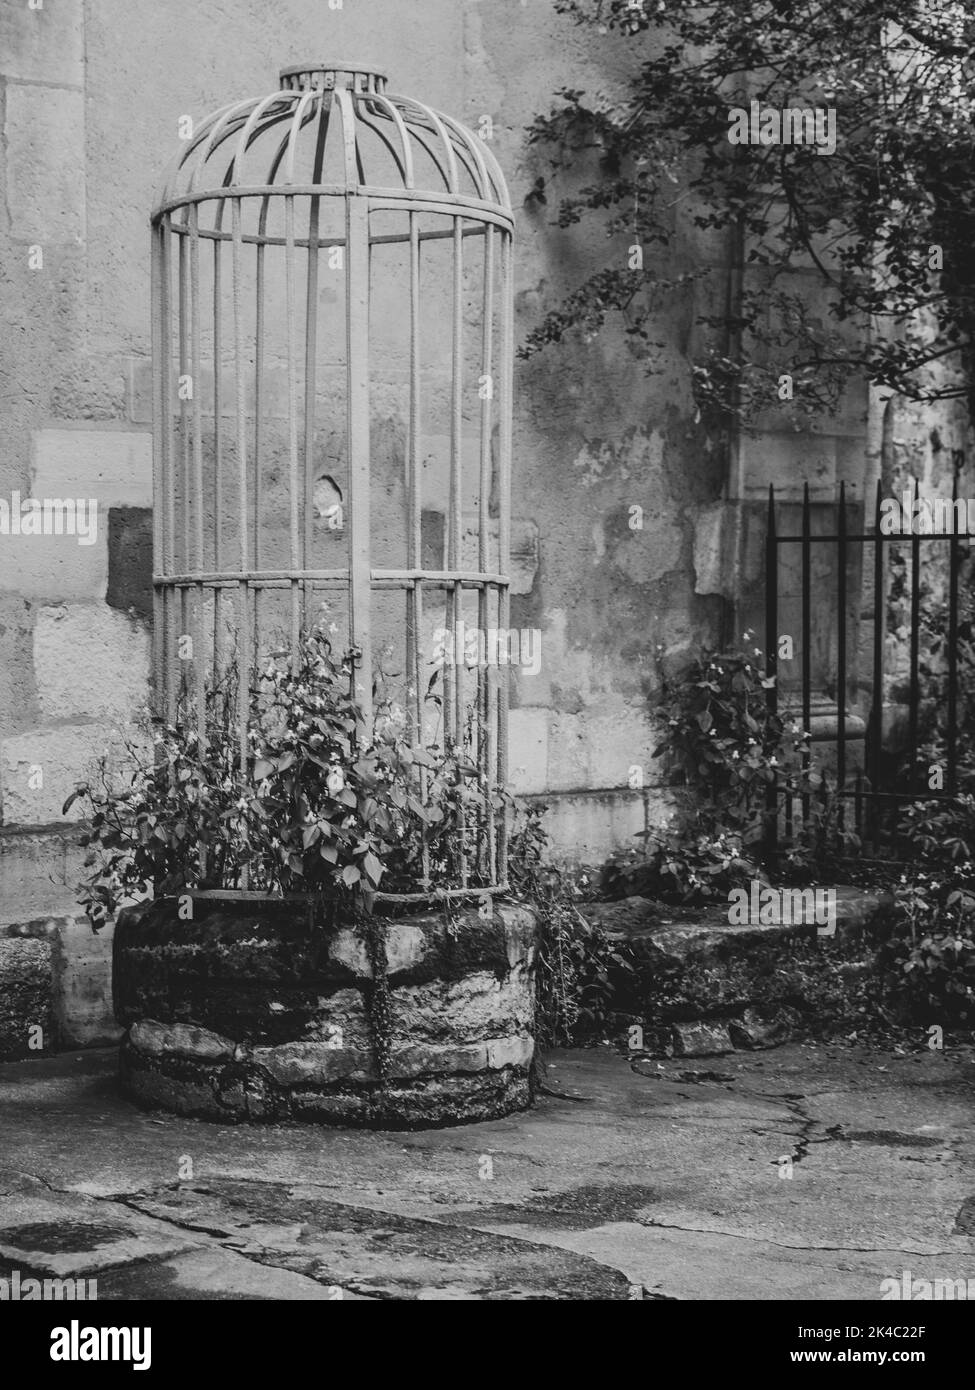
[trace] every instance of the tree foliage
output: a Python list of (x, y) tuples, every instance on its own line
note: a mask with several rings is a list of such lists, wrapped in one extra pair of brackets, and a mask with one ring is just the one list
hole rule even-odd
[[(556, 0), (556, 9), (592, 34), (618, 64), (622, 39), (634, 56), (622, 97), (566, 88), (530, 128), (528, 139), (550, 158), (549, 178), (539, 178), (528, 201), (555, 206), (560, 227), (602, 218), (612, 249), (601, 266), (533, 329), (521, 351), (526, 357), (572, 333), (595, 334), (610, 315), (621, 314), (630, 342), (652, 372), (655, 368), (654, 320), (661, 302), (707, 270), (663, 275), (664, 252), (687, 234), (687, 221), (740, 247), (745, 271), (740, 295), (701, 315), (693, 373), (701, 409), (746, 422), (774, 400), (779, 374), (793, 376), (797, 404), (812, 412), (835, 409), (844, 386), (854, 374), (915, 400), (965, 398), (972, 409), (973, 322), (975, 318), (975, 12), (955, 0), (726, 0), (710, 7), (684, 0)], [(835, 110), (836, 152), (819, 154), (813, 144), (731, 144), (729, 112), (755, 101), (780, 109), (804, 105)], [(635, 242), (644, 250), (644, 268), (631, 269), (625, 249)], [(580, 188), (580, 172), (594, 167), (598, 173)]]

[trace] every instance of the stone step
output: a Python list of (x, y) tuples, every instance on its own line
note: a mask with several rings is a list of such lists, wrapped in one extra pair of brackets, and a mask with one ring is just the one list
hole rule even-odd
[(835, 885), (828, 922), (817, 922), (808, 898), (802, 911), (780, 913), (797, 920), (730, 922), (728, 902), (690, 908), (673, 907), (641, 897), (580, 905), (583, 917), (617, 945), (629, 968), (610, 972), (617, 1037), (630, 1052), (656, 1057), (707, 1057), (744, 1049), (768, 1047), (801, 1035), (830, 1008), (839, 1007), (868, 969), (873, 937), (896, 912), (893, 895)]

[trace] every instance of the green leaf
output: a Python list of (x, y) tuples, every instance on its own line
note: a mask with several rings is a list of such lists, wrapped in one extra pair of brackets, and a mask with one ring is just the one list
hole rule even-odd
[(384, 866), (372, 852), (367, 852), (362, 861), (362, 867), (368, 880), (374, 887), (378, 886), (380, 880), (384, 871)]

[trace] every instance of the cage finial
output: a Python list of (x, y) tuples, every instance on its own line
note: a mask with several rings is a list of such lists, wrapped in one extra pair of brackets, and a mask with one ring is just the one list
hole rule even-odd
[(372, 64), (334, 61), (326, 63), (292, 65), (280, 70), (281, 89), (288, 90), (306, 91), (311, 89), (330, 90), (343, 87), (373, 93), (381, 93), (386, 90), (387, 74)]

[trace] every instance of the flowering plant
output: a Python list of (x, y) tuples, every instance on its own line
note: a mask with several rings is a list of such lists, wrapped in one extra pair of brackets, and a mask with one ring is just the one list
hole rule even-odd
[(346, 898), (371, 910), (377, 892), (404, 893), (459, 886), (462, 861), (472, 888), (489, 881), (481, 874), (486, 810), (502, 813), (506, 794), (489, 786), (463, 748), (422, 747), (407, 735), (403, 712), (382, 701), (370, 731), (352, 694), (353, 658), (336, 659), (324, 634), (317, 629), (303, 636), (296, 651), (273, 653), (250, 692), (242, 760), (238, 719), (236, 662), (205, 689), (203, 738), (182, 701), (174, 721), (157, 726), (153, 764), (131, 751), (136, 766), (127, 786), (117, 787), (103, 761), (96, 780), (79, 786), (64, 807), (80, 799), (90, 811), (90, 825), (82, 841), (88, 849), (79, 897), (96, 929), (125, 901), (145, 894), (248, 887), (283, 894), (301, 893)]

